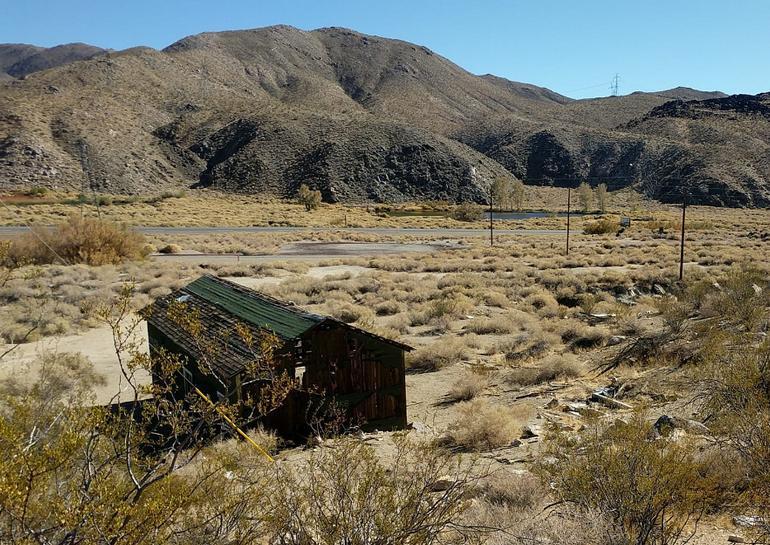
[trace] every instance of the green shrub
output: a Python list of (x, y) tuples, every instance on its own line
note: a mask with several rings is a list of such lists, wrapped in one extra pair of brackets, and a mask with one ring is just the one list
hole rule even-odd
[(483, 211), (481, 207), (473, 203), (462, 203), (454, 208), (451, 215), (452, 218), (459, 221), (467, 222), (480, 221), (483, 217)]
[(41, 186), (35, 186), (26, 191), (25, 195), (33, 197), (41, 197), (45, 196), (48, 192), (48, 188)]

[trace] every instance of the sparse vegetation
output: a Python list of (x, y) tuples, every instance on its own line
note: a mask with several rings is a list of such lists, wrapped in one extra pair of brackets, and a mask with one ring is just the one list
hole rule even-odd
[(559, 379), (564, 380), (577, 377), (581, 375), (583, 371), (582, 367), (575, 357), (569, 354), (563, 355), (551, 355), (539, 361), (533, 366), (515, 368), (510, 371), (506, 378), (509, 383), (521, 386), (530, 386), (552, 381)]
[(143, 258), (148, 252), (143, 236), (135, 232), (128, 227), (96, 218), (71, 215), (66, 222), (57, 226), (52, 230), (41, 228), (35, 228), (32, 233), (24, 235), (13, 242), (7, 257), (15, 263), (58, 264), (73, 264), (84, 263), (90, 265), (116, 264), (126, 260)]
[(616, 534), (624, 536), (626, 542), (642, 545), (662, 544), (673, 545), (687, 542), (695, 531), (699, 521), (714, 502), (714, 484), (706, 476), (708, 472), (704, 462), (697, 459), (694, 445), (690, 442), (650, 438), (651, 425), (640, 415), (635, 415), (629, 422), (619, 420), (611, 424), (594, 423), (576, 438), (559, 436), (551, 441), (547, 457), (539, 466), (539, 472), (561, 500), (578, 506), (586, 512), (596, 510), (606, 518)]
[(307, 211), (315, 210), (321, 205), (321, 192), (317, 190), (311, 190), (306, 184), (302, 184), (299, 188), (297, 196), (298, 202), (304, 206)]
[(604, 218), (591, 222), (585, 222), (584, 225), (583, 230), (585, 234), (616, 234), (620, 229), (620, 224), (616, 219), (610, 218)]
[(454, 402), (465, 401), (469, 401), (473, 399), (484, 390), (487, 385), (488, 379), (482, 373), (471, 370), (467, 372), (454, 383), (447, 394), (447, 399)]
[(528, 410), (521, 408), (516, 410), (481, 400), (473, 400), (460, 405), (458, 409), (458, 418), (449, 428), (449, 434), (446, 440), (450, 446), (464, 450), (475, 451), (486, 451), (509, 445), (521, 432), (521, 428), (530, 414)]
[(584, 213), (590, 212), (593, 204), (594, 195), (589, 184), (585, 182), (582, 182), (577, 189), (577, 194), (580, 205)]
[(473, 203), (463, 203), (456, 206), (452, 212), (451, 218), (463, 222), (473, 222), (481, 220), (483, 217), (483, 211), (481, 207)]

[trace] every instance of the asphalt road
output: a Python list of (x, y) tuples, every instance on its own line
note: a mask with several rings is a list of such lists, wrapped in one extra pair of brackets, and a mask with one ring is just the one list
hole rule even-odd
[[(312, 227), (290, 227), (268, 226), (238, 227), (146, 227), (138, 226), (136, 230), (145, 234), (156, 235), (175, 235), (254, 233), (270, 233), (317, 232), (321, 231), (387, 235), (394, 236), (423, 236), (464, 237), (489, 236), (489, 229), (426, 228), (382, 228), (378, 227), (368, 228)], [(564, 235), (566, 230), (522, 229), (495, 229), (495, 235)], [(21, 234), (29, 229), (25, 226), (0, 226), (0, 236), (13, 236)]]

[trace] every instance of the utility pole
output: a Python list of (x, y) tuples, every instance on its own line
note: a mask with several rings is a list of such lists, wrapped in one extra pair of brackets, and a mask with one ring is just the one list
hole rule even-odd
[(685, 221), (686, 217), (687, 195), (684, 191), (683, 187), (682, 204), (681, 234), (680, 251), (680, 256), (679, 279), (680, 283), (683, 279), (684, 254), (685, 238)]
[(493, 225), (493, 199), (492, 192), (490, 189), (489, 198), (489, 219), (490, 241), (490, 246), (494, 246)]
[(616, 73), (611, 83), (610, 87), (612, 96), (618, 96), (619, 92), (619, 74)]
[(569, 246), (570, 224), (571, 198), (571, 188), (572, 187), (568, 186), (567, 212), (567, 221), (566, 244), (566, 255), (570, 254), (569, 253)]

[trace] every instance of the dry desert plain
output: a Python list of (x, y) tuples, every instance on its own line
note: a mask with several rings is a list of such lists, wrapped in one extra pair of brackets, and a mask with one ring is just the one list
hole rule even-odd
[[(478, 494), (461, 516), (477, 525), (497, 529), (483, 534), (485, 543), (598, 543), (613, 531), (599, 509), (583, 509), (571, 500), (553, 507), (560, 498), (538, 467), (570, 438), (614, 422), (638, 419), (650, 424), (666, 414), (679, 422), (702, 421), (701, 382), (708, 359), (698, 325), (704, 320), (732, 321), (730, 304), (757, 304), (766, 328), (770, 258), (770, 211), (691, 207), (687, 211), (683, 282), (679, 282), (680, 209), (619, 195), (605, 218), (631, 217), (631, 226), (619, 233), (584, 234), (585, 228), (600, 220), (599, 214), (572, 217), (569, 255), (565, 251), (565, 218), (559, 216), (496, 222), (496, 228), (550, 231), (546, 234), (497, 234), (491, 246), (484, 221), (461, 222), (445, 216), (392, 216), (374, 207), (325, 205), (311, 212), (293, 203), (197, 194), (174, 196), (154, 202), (105, 203), (101, 206), (7, 201), (0, 211), (2, 225), (55, 225), (74, 212), (138, 226), (298, 226), (298, 231), (189, 233), (156, 231), (145, 238), (155, 252), (143, 259), (103, 265), (55, 263), (16, 268), (0, 291), (0, 380), (33, 383), (43, 361), (78, 352), (93, 364), (95, 403), (103, 403), (129, 390), (117, 364), (111, 329), (85, 311), (92, 304), (117, 298), (123, 284), (133, 284), (132, 309), (139, 309), (203, 273), (214, 274), (415, 347), (408, 357), (407, 386), (409, 437), (483, 468)], [(729, 535), (749, 535), (753, 529), (735, 525), (731, 507), (707, 507), (698, 514), (698, 525), (684, 524), (694, 543), (726, 543)], [(283, 464), (300, 464), (338, 448), (333, 440), (280, 446), (260, 435)], [(678, 440), (694, 445), (695, 457), (715, 457), (717, 439), (677, 426)], [(394, 455), (398, 432), (355, 435), (385, 460)], [(256, 456), (242, 443), (230, 438), (213, 447), (245, 457)], [(557, 211), (564, 196), (559, 190), (545, 190), (539, 208)], [(467, 229), (467, 236), (444, 236), (440, 229)], [(136, 339), (144, 347), (145, 329), (139, 326)], [(530, 206), (538, 195), (528, 187)], [(413, 227), (415, 232), (386, 231)]]

